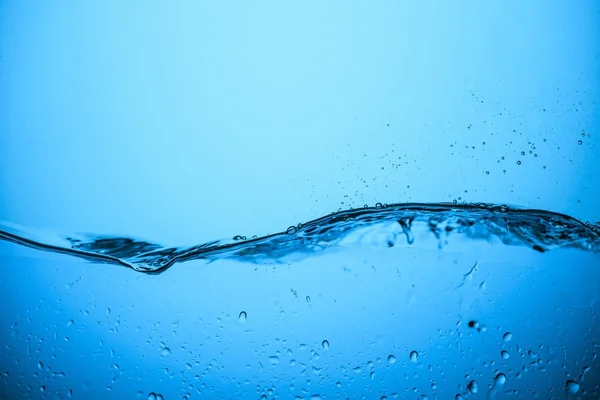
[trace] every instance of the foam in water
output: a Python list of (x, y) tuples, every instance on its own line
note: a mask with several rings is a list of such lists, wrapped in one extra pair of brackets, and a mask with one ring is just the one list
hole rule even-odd
[[(378, 204), (374, 207), (341, 211), (313, 220), (307, 223), (289, 227), (285, 232), (248, 239), (244, 236), (238, 235), (231, 240), (217, 240), (189, 247), (169, 247), (128, 237), (110, 237), (95, 235), (75, 235), (38, 239), (32, 230), (20, 229), (14, 225), (4, 223), (4, 229), (0, 229), (0, 239), (30, 247), (84, 258), (94, 262), (121, 265), (142, 273), (155, 274), (163, 272), (176, 263), (201, 259), (209, 260), (230, 259), (246, 262), (274, 262), (339, 248), (348, 247), (370, 240), (383, 241), (390, 247), (401, 244), (399, 238), (404, 236), (406, 244), (410, 245), (414, 243), (416, 233), (426, 232), (437, 237), (439, 247), (443, 247), (450, 235), (463, 235), (470, 239), (491, 241), (497, 239), (507, 245), (528, 246), (541, 253), (557, 248), (574, 248), (592, 252), (600, 252), (600, 225), (585, 223), (567, 215), (542, 210), (526, 209), (490, 204), (418, 203)], [(476, 268), (475, 264), (465, 276), (462, 286)]]

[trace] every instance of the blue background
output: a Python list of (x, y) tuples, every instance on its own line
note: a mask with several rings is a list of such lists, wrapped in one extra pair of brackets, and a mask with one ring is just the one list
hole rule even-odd
[[(510, 1), (440, 1), (316, 2), (0, 1), (0, 220), (60, 234), (83, 232), (137, 236), (167, 245), (196, 244), (216, 239), (272, 233), (337, 210), (379, 202), (453, 201), (506, 203), (567, 213), (582, 220), (599, 221), (600, 167), (600, 3), (593, 1)], [(365, 248), (335, 260), (320, 259), (278, 268), (226, 263), (193, 263), (156, 278), (1, 244), (2, 345), (0, 372), (11, 371), (1, 382), (11, 396), (66, 396), (69, 388), (85, 398), (119, 398), (161, 391), (168, 400), (189, 392), (201, 398), (258, 398), (274, 384), (279, 398), (290, 398), (286, 387), (293, 378), (298, 391), (308, 378), (292, 370), (279, 373), (268, 359), (281, 351), (281, 366), (288, 347), (299, 353), (300, 343), (323, 354), (322, 339), (344, 360), (320, 360), (331, 369), (331, 382), (345, 379), (333, 366), (361, 364), (356, 386), (343, 386), (348, 398), (390, 396), (391, 369), (368, 394), (360, 377), (370, 382), (368, 362), (387, 364), (387, 354), (398, 351), (398, 367), (416, 345), (402, 348), (387, 330), (396, 312), (407, 318), (422, 315), (421, 328), (401, 340), (409, 342), (457, 324), (424, 315), (435, 304), (459, 304), (438, 295), (444, 282), (454, 288), (477, 260), (489, 261), (488, 277), (499, 285), (492, 291), (519, 312), (508, 325), (507, 314), (491, 314), (517, 331), (521, 319), (552, 303), (574, 321), (591, 321), (585, 307), (597, 300), (598, 256), (571, 252), (532, 256), (528, 250), (472, 248), (457, 250), (380, 253)], [(405, 316), (393, 307), (409, 304), (415, 281), (433, 283), (416, 312)], [(302, 396), (336, 397), (337, 386), (317, 386), (321, 375), (306, 368), (313, 383)], [(348, 281), (327, 265), (350, 265), (356, 279)], [(527, 320), (542, 330), (555, 325), (541, 312), (539, 320)], [(448, 385), (450, 392), (466, 382), (462, 368)], [(598, 320), (578, 327), (590, 337), (597, 335)], [(431, 382), (405, 372), (419, 392)], [(39, 358), (25, 351), (44, 336)], [(67, 376), (52, 378), (52, 353), (57, 363)], [(411, 276), (393, 284), (399, 265)], [(237, 320), (241, 309), (250, 315), (244, 326)], [(484, 313), (471, 302), (466, 314)], [(200, 370), (185, 377), (187, 363)], [(547, 286), (531, 287), (547, 275)], [(458, 352), (454, 360), (474, 360)], [(267, 372), (255, 372), (259, 359)], [(264, 377), (279, 377), (277, 386)], [(31, 384), (35, 395), (24, 395)], [(181, 388), (194, 381), (194, 390)], [(193, 392), (204, 384), (203, 395)]]

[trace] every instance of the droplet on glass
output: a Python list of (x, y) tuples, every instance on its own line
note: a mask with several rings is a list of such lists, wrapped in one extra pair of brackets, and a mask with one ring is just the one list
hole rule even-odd
[(329, 344), (328, 340), (323, 340), (322, 345), (322, 347), (326, 350), (330, 349), (329, 348)]
[(512, 334), (511, 332), (507, 332), (503, 335), (503, 339), (505, 342), (509, 342), (512, 338)]
[(167, 356), (171, 354), (171, 351), (169, 347), (164, 347), (161, 352), (161, 353), (163, 356)]
[(576, 382), (572, 380), (568, 380), (566, 383), (566, 389), (568, 394), (570, 394), (574, 395), (578, 393), (580, 388), (580, 385)]
[(240, 323), (245, 323), (247, 319), (247, 313), (245, 311), (241, 311), (238, 319)]
[(508, 359), (510, 356), (508, 352), (504, 350), (502, 351), (501, 352), (501, 357), (504, 359)]
[(416, 363), (418, 360), (418, 355), (417, 351), (412, 351), (410, 354), (410, 358), (411, 362)]
[(396, 361), (396, 357), (393, 355), (389, 355), (388, 358), (388, 363), (391, 365), (395, 363)]
[(468, 391), (473, 394), (476, 394), (478, 391), (478, 384), (475, 380), (471, 380), (468, 384), (467, 387)]

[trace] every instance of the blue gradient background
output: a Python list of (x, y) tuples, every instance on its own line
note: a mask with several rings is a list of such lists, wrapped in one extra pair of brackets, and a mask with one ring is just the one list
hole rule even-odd
[[(596, 1), (287, 2), (29, 1), (0, 1), (0, 220), (59, 233), (83, 232), (137, 236), (164, 244), (183, 245), (242, 235), (263, 235), (338, 210), (377, 202), (432, 201), (477, 201), (512, 204), (566, 213), (584, 221), (600, 221), (600, 4)], [(200, 398), (259, 398), (268, 385), (245, 366), (293, 346), (262, 352), (301, 325), (299, 341), (319, 348), (322, 339), (346, 343), (339, 351), (344, 357), (358, 349), (353, 333), (369, 328), (385, 362), (387, 332), (378, 313), (389, 315), (387, 293), (410, 299), (408, 281), (402, 290), (390, 283), (396, 266), (415, 259), (414, 253), (343, 255), (362, 268), (395, 263), (386, 275), (346, 282), (325, 266), (336, 262), (322, 258), (301, 267), (260, 267), (231, 263), (179, 266), (164, 276), (150, 277), (108, 266), (95, 266), (2, 243), (0, 247), (2, 317), (0, 371), (12, 371), (0, 396), (67, 396), (67, 387), (86, 398), (122, 398), (162, 391), (166, 399), (180, 398), (180, 368), (201, 353), (201, 371), (213, 371), (193, 382), (208, 380)], [(524, 250), (478, 249), (419, 253), (421, 266), (461, 262), (460, 270), (422, 269), (430, 283), (459, 282), (476, 260), (518, 265), (505, 276), (490, 269), (507, 304), (532, 308), (558, 301), (575, 308), (596, 300), (598, 256), (567, 252), (544, 257)], [(46, 393), (15, 386), (20, 374), (38, 384), (37, 358), (23, 352), (43, 334), (50, 338), (41, 346), (47, 365), (53, 353), (67, 376), (48, 380)], [(541, 291), (524, 304), (521, 295), (510, 296), (511, 279), (523, 279), (523, 288), (549, 274), (555, 282), (574, 281), (560, 292)], [(326, 308), (312, 315), (316, 299), (340, 296), (351, 288), (360, 291), (349, 309)], [(369, 393), (360, 385), (348, 389), (347, 398), (380, 398), (386, 386), (385, 378)], [(564, 263), (581, 267), (569, 277), (558, 274)], [(236, 318), (245, 309), (250, 316), (243, 330)], [(161, 355), (162, 341), (172, 348), (170, 358)], [(422, 329), (440, 323), (423, 317)], [(321, 388), (321, 396), (336, 398), (334, 393)], [(379, 311), (354, 308), (368, 303)], [(290, 295), (290, 288), (299, 291), (299, 300)], [(281, 382), (299, 378), (291, 372)], [(279, 398), (294, 398), (279, 389)], [(435, 305), (448, 300), (428, 298)], [(21, 332), (10, 329), (17, 320)]]

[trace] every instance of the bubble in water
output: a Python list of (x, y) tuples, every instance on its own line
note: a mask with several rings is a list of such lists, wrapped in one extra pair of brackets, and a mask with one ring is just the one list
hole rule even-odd
[(169, 347), (164, 347), (161, 352), (161, 353), (163, 356), (167, 356), (171, 354), (171, 351)]
[(471, 380), (468, 384), (467, 387), (468, 391), (473, 394), (476, 394), (478, 391), (478, 384), (475, 380)]
[(153, 392), (152, 392), (148, 395), (147, 400), (157, 400), (157, 395)]
[(583, 141), (582, 143), (582, 140), (578, 140), (578, 144), (581, 145), (582, 145)]
[(390, 365), (395, 363), (396, 361), (396, 357), (393, 355), (389, 355), (388, 358), (388, 362)]
[(247, 313), (245, 311), (241, 311), (239, 315), (239, 322), (243, 323), (246, 322), (247, 318)]
[(568, 394), (570, 394), (574, 395), (578, 393), (580, 388), (580, 385), (576, 382), (572, 380), (568, 380), (566, 383), (566, 389)]
[(521, 161), (517, 161), (517, 165), (521, 165)]
[(416, 363), (418, 360), (418, 352), (416, 351), (412, 351), (410, 354), (410, 360), (414, 363)]
[(326, 350), (330, 349), (329, 348), (329, 344), (328, 340), (323, 340), (322, 345), (322, 347)]
[(504, 350), (502, 351), (501, 352), (501, 357), (504, 359), (508, 359), (510, 356), (508, 352)]
[(512, 334), (511, 332), (507, 332), (503, 335), (503, 339), (505, 342), (509, 342), (512, 338)]

